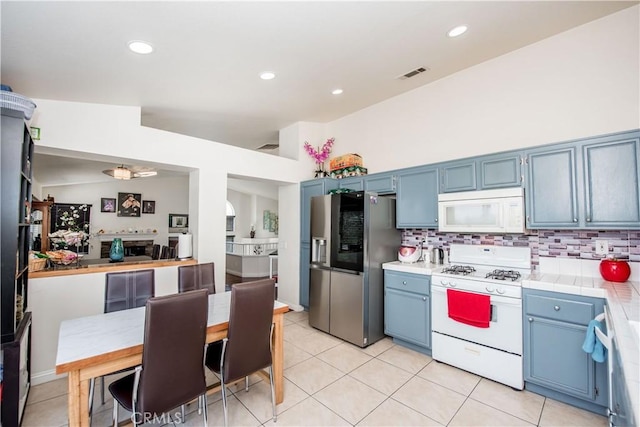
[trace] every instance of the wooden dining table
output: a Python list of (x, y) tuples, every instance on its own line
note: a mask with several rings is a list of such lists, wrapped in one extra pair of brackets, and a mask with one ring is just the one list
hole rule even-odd
[[(143, 344), (145, 316), (145, 307), (132, 309), (67, 320), (62, 322), (60, 326), (56, 363), (56, 374), (68, 374), (68, 417), (70, 426), (89, 426), (89, 383), (91, 379), (141, 364)], [(230, 309), (231, 292), (209, 295), (208, 319), (206, 341), (208, 343), (224, 339), (227, 334)], [(275, 300), (273, 316), (275, 326), (273, 334), (273, 371), (276, 403), (283, 402), (283, 314), (289, 310), (286, 304)]]

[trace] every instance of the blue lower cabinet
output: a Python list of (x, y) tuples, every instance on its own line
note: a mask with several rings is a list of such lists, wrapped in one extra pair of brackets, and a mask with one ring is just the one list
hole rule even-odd
[(385, 270), (384, 276), (385, 284), (384, 310), (385, 326), (385, 334), (394, 338), (394, 342), (407, 346), (424, 353), (430, 354), (431, 346), (430, 301), (429, 293), (430, 276), (418, 275)]
[(525, 387), (530, 390), (597, 413), (605, 414), (608, 398), (607, 363), (595, 363), (590, 355), (582, 350), (589, 321), (604, 310), (604, 301), (600, 299), (550, 292), (525, 289), (523, 293), (524, 301), (524, 369)]
[(630, 400), (625, 383), (620, 356), (617, 350), (617, 342), (614, 337), (613, 344), (613, 351), (609, 354), (613, 354), (613, 363), (612, 368), (613, 372), (612, 376), (614, 380), (612, 387), (612, 410), (610, 416), (611, 425), (616, 426), (629, 426), (633, 425), (634, 419), (633, 421), (632, 410)]

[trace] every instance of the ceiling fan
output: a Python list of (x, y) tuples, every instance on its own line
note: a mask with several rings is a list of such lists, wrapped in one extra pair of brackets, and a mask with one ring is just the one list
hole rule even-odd
[(102, 173), (111, 176), (116, 179), (123, 180), (128, 180), (136, 178), (141, 178), (155, 176), (157, 175), (157, 171), (149, 170), (150, 169), (136, 171), (128, 168), (123, 165), (115, 167), (111, 169), (103, 170)]

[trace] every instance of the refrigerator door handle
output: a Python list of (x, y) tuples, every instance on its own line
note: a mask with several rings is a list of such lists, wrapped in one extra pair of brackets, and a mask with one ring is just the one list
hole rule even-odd
[(332, 267), (332, 271), (343, 273), (347, 274), (360, 275), (363, 273), (358, 271), (338, 268)]

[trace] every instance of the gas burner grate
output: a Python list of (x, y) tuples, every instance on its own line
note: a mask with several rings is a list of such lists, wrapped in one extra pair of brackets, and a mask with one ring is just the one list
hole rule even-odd
[(511, 270), (495, 270), (486, 274), (485, 278), (488, 278), (498, 280), (509, 280), (514, 281), (518, 280), (521, 276), (519, 272)]
[(442, 273), (448, 274), (459, 275), (468, 275), (476, 271), (474, 267), (469, 266), (457, 265), (453, 265), (451, 266), (446, 268), (442, 270)]

